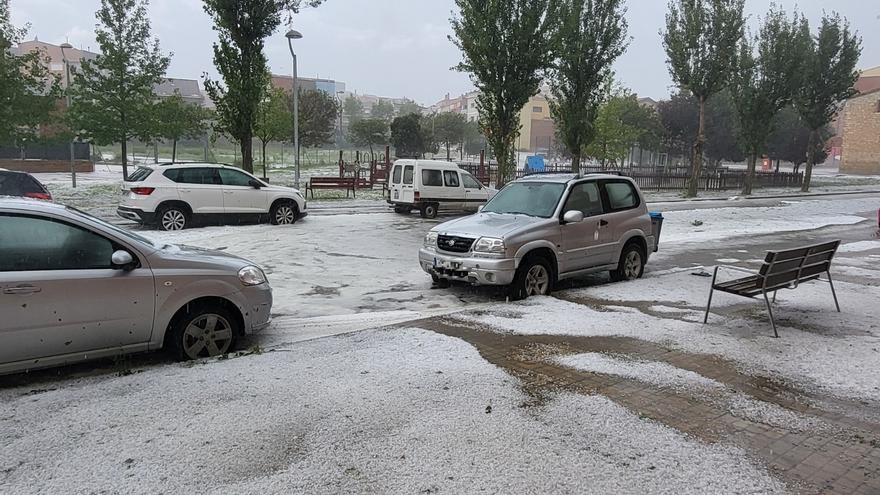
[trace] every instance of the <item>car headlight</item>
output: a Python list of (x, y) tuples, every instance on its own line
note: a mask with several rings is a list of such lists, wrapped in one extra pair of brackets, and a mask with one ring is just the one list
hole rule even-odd
[(267, 279), (263, 271), (257, 266), (250, 265), (239, 270), (238, 275), (241, 283), (247, 286), (254, 286), (267, 283)]
[(505, 253), (505, 245), (502, 239), (487, 237), (481, 237), (474, 245), (472, 250), (476, 253), (501, 254)]
[(437, 232), (428, 232), (425, 237), (424, 242), (424, 246), (427, 247), (436, 247), (438, 234)]

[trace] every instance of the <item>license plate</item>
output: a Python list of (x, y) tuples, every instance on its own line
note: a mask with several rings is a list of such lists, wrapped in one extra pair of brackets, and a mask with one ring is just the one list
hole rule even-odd
[(435, 268), (439, 268), (457, 270), (461, 269), (461, 262), (452, 262), (444, 260), (437, 260), (435, 257), (434, 262)]
[(393, 191), (393, 199), (399, 199), (399, 191)]

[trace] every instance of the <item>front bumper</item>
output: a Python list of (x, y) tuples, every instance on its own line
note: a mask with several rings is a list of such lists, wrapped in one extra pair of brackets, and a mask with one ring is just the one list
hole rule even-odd
[(421, 248), (419, 252), (419, 259), (420, 265), (425, 272), (442, 279), (466, 282), (477, 285), (508, 285), (512, 283), (516, 272), (516, 261), (511, 258), (506, 259), (475, 257), (469, 253), (458, 255), (441, 253), (433, 249)]
[(155, 212), (147, 212), (141, 209), (123, 206), (118, 206), (117, 211), (117, 215), (123, 218), (137, 222), (147, 224), (152, 223), (155, 218)]
[(244, 332), (247, 334), (255, 333), (267, 327), (270, 323), (273, 300), (272, 289), (268, 283), (264, 283), (259, 285), (246, 287), (240, 291), (245, 301), (242, 310), (245, 325)]

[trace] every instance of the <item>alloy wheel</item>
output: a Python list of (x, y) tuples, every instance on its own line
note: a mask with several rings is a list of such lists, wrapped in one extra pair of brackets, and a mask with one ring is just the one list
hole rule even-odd
[(164, 230), (171, 231), (182, 230), (186, 223), (186, 216), (181, 210), (172, 209), (163, 213), (161, 221)]
[(641, 271), (642, 263), (640, 252), (633, 250), (626, 255), (624, 266), (624, 272), (625, 278), (629, 280), (638, 278)]
[(276, 210), (275, 215), (275, 219), (276, 223), (280, 225), (284, 225), (293, 224), (295, 221), (296, 214), (294, 210), (291, 206), (287, 205), (280, 205)]
[(526, 293), (528, 296), (539, 295), (546, 295), (549, 291), (550, 278), (546, 268), (542, 265), (536, 265), (530, 268), (526, 276)]
[(206, 353), (210, 357), (216, 356), (226, 353), (230, 348), (233, 336), (232, 328), (228, 321), (222, 316), (210, 313), (201, 315), (190, 322), (183, 334), (183, 348), (188, 358), (195, 359)]

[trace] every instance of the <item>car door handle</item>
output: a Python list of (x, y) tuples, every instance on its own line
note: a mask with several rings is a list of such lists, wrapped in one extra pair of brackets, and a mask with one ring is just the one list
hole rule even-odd
[(179, 192), (186, 193), (190, 193), (193, 191), (190, 189), (179, 189)]
[(232, 194), (235, 192), (233, 191), (224, 191), (224, 194)]
[(603, 219), (600, 219), (599, 224), (601, 226), (606, 226), (608, 225), (608, 221)]
[(41, 292), (41, 288), (33, 286), (25, 285), (20, 285), (22, 286), (4, 288), (3, 291), (4, 294), (17, 295), (24, 295), (36, 293)]

